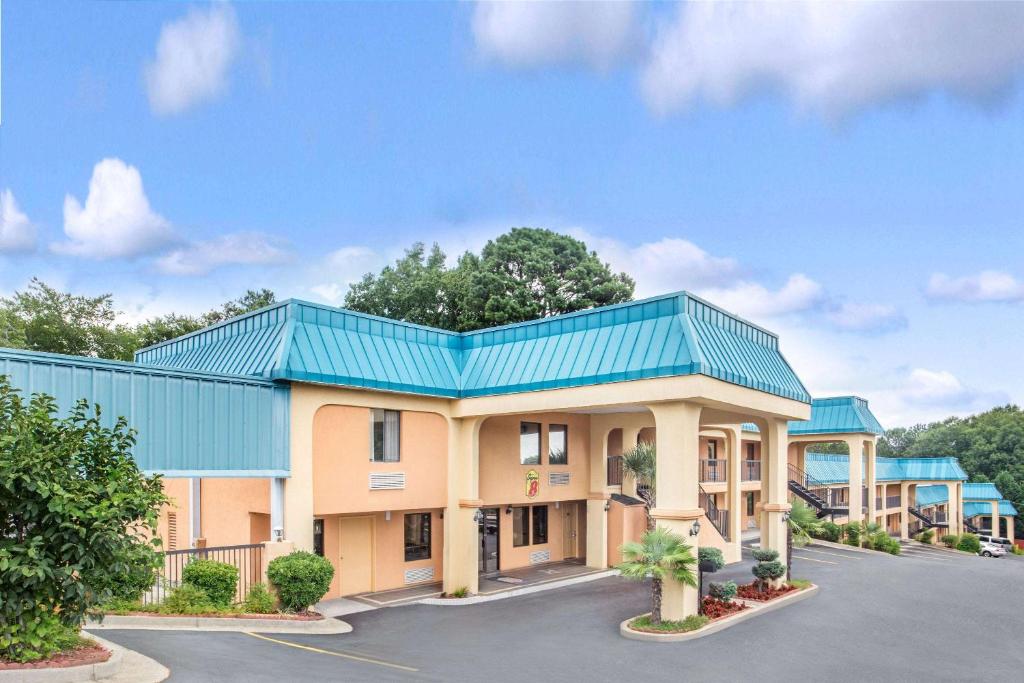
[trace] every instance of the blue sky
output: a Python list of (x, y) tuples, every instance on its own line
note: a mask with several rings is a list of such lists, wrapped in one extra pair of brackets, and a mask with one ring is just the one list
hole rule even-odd
[(887, 427), (972, 412), (1024, 397), (1019, 335), (1024, 331), (1024, 41), (1024, 4), (638, 5), (419, 3), (43, 3), (3, 0), (0, 148), (0, 296), (23, 287), (33, 275), (78, 292), (112, 292), (127, 321), (171, 311), (201, 311), (251, 287), (270, 286), (281, 296), (339, 303), (349, 282), (391, 260), (414, 240), (437, 241), (453, 256), (515, 225), (544, 226), (578, 235), (614, 266), (634, 275), (640, 296), (680, 289), (692, 290), (779, 333), (784, 352), (814, 394), (863, 394)]

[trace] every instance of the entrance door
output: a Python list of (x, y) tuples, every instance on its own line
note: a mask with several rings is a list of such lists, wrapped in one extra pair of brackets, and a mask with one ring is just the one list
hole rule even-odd
[(564, 502), (561, 506), (563, 513), (563, 559), (569, 559), (578, 557), (578, 505), (575, 503), (566, 504)]
[(341, 517), (339, 521), (339, 575), (341, 595), (350, 595), (373, 590), (372, 579), (373, 575), (372, 568), (372, 517), (355, 517), (349, 518)]
[(498, 508), (483, 508), (482, 513), (482, 519), (478, 524), (479, 546), (479, 571), (482, 575), (497, 573), (499, 569), (500, 539), (500, 520)]

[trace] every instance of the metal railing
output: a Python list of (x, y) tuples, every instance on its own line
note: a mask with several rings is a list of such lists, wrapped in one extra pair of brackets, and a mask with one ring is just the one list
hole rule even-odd
[(879, 496), (876, 496), (875, 501), (875, 509), (878, 510), (883, 509), (883, 498)]
[(718, 508), (713, 496), (706, 493), (703, 488), (699, 486), (699, 505), (704, 511), (706, 516), (719, 532), (726, 541), (730, 541), (729, 534), (729, 511)]
[(262, 581), (263, 544), (240, 545), (174, 550), (162, 552), (163, 564), (157, 571), (157, 576), (153, 588), (143, 595), (143, 604), (159, 604), (175, 588), (181, 585), (183, 571), (190, 562), (199, 559), (209, 559), (235, 566), (240, 571), (236, 592), (236, 601), (240, 602), (244, 600), (251, 586)]
[(939, 523), (947, 523), (947, 514), (945, 510), (936, 510), (931, 516), (934, 522)]
[(822, 502), (827, 504), (831, 503), (831, 495), (829, 487), (822, 482), (812, 477), (792, 464), (788, 464), (788, 475), (790, 480), (798, 484), (815, 496)]
[(609, 456), (607, 459), (607, 485), (610, 486), (622, 485), (623, 481), (623, 459), (621, 455), (616, 456)]
[(902, 506), (901, 497), (899, 494), (891, 496), (887, 496), (885, 500), (886, 508), (899, 508)]
[(761, 481), (761, 460), (743, 460), (741, 471), (742, 475), (742, 481)]
[(726, 459), (720, 459), (711, 460), (703, 458), (700, 462), (700, 476), (699, 481), (709, 483), (724, 482), (727, 480), (727, 474)]

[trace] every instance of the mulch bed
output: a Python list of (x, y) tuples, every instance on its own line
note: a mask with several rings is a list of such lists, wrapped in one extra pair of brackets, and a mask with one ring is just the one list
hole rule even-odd
[(709, 596), (703, 598), (703, 614), (712, 620), (714, 620), (734, 614), (748, 608), (748, 606), (737, 602), (725, 602)]
[(170, 614), (158, 612), (148, 612), (138, 611), (136, 612), (110, 612), (109, 616), (134, 616), (180, 618), (193, 618), (197, 617), (206, 618), (239, 619), (264, 619), (288, 621), (318, 621), (324, 619), (323, 615), (312, 611), (302, 614), (273, 613), (269, 614), (245, 613), (230, 614), (220, 613), (196, 614)]
[(49, 668), (83, 666), (105, 662), (110, 658), (111, 652), (98, 644), (75, 648), (55, 655), (47, 659), (24, 663), (14, 662), (0, 658), (0, 671), (30, 669), (45, 669)]
[(770, 588), (764, 592), (760, 592), (757, 588), (754, 583), (739, 586), (737, 594), (739, 598), (763, 602), (778, 598), (795, 591), (800, 590), (792, 585), (784, 584), (779, 588)]

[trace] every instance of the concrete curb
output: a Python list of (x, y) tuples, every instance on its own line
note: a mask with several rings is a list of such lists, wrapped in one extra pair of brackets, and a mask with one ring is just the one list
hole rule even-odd
[(348, 623), (334, 618), (325, 618), (320, 620), (298, 621), (253, 618), (249, 619), (241, 619), (210, 617), (160, 617), (117, 615), (107, 615), (102, 622), (90, 619), (85, 628), (91, 631), (109, 629), (172, 630), (239, 632), (324, 634), (342, 634), (352, 632), (352, 628)]
[[(871, 554), (877, 556), (882, 556), (897, 557), (886, 552), (848, 545), (841, 543), (836, 543), (814, 538), (806, 545), (828, 547), (834, 549)], [(794, 551), (799, 550), (794, 545)]]
[(797, 591), (783, 597), (764, 603), (748, 600), (736, 599), (748, 606), (748, 609), (725, 618), (714, 621), (699, 629), (683, 633), (646, 633), (633, 630), (628, 627), (628, 623), (637, 617), (631, 617), (621, 622), (619, 628), (621, 636), (632, 640), (664, 643), (669, 642), (679, 642), (697, 639), (707, 636), (761, 615), (809, 598), (816, 594), (819, 590), (818, 585), (812, 584), (808, 588)]
[(438, 606), (461, 606), (477, 604), (510, 598), (588, 582), (600, 579), (619, 575), (618, 570), (611, 570), (562, 579), (557, 579), (543, 583), (526, 586), (492, 594), (468, 596), (464, 598), (426, 598), (412, 603)]
[(930, 550), (937, 550), (960, 557), (978, 557), (978, 554), (961, 551), (953, 548), (948, 548), (940, 544), (926, 544), (915, 540), (911, 540), (904, 543), (912, 547), (918, 547)]
[[(137, 683), (157, 683), (165, 679), (169, 674), (168, 670), (152, 660), (117, 644), (87, 633), (82, 635), (96, 642), (111, 652), (111, 656), (104, 662), (78, 666), (0, 671), (0, 680), (4, 683), (74, 683), (103, 680), (112, 683), (119, 681), (133, 681)], [(132, 669), (132, 677), (124, 678), (125, 668)], [(154, 664), (156, 668), (146, 666), (146, 662), (136, 661), (136, 657)]]

